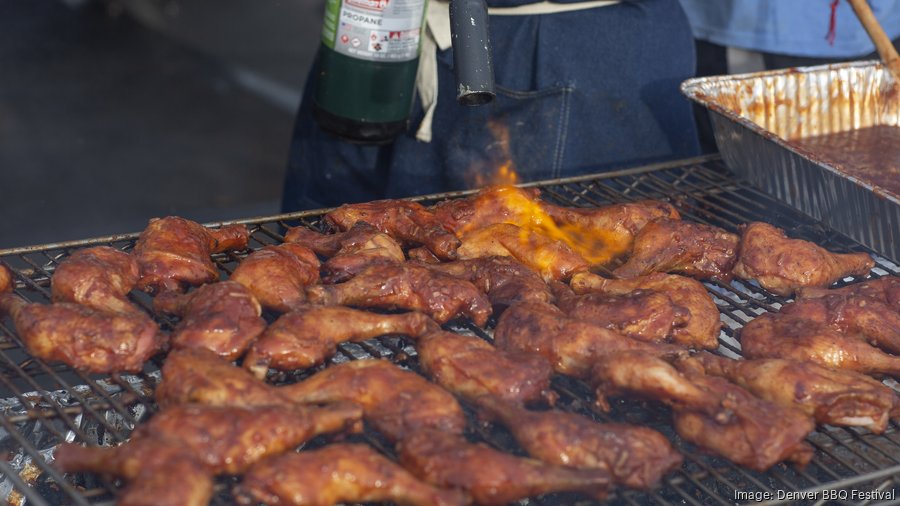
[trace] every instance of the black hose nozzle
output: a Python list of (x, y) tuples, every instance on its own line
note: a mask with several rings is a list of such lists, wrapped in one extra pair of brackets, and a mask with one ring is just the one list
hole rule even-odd
[(458, 87), (457, 98), (460, 104), (472, 106), (486, 104), (492, 101), (495, 96), (493, 66), (488, 21), (488, 11), (484, 0), (450, 0), (450, 17), (455, 73)]

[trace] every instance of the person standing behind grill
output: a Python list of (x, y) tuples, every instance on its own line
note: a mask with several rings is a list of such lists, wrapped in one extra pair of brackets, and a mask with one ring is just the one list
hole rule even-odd
[[(693, 42), (689, 24), (677, 0), (637, 0), (547, 3), (530, 0), (488, 0), (497, 97), (486, 106), (466, 107), (457, 104), (452, 49), (437, 50), (437, 101), (430, 122), (417, 96), (407, 130), (387, 146), (365, 146), (348, 143), (319, 129), (313, 118), (312, 103), (315, 90), (315, 64), (308, 79), (293, 135), (283, 198), (284, 211), (336, 206), (340, 204), (464, 189), (486, 182), (508, 161), (521, 181), (562, 177), (691, 156), (699, 152), (690, 106), (678, 91), (679, 84), (694, 74)], [(432, 0), (428, 18), (447, 4)]]

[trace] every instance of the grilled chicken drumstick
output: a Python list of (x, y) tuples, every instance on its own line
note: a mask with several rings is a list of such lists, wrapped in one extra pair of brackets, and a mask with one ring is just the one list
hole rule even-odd
[[(161, 501), (174, 495), (172, 488), (185, 495), (182, 501), (174, 500), (170, 504), (207, 504), (198, 501), (209, 498), (211, 476), (242, 473), (264, 458), (286, 452), (319, 435), (358, 428), (362, 410), (353, 404), (345, 403), (317, 408), (303, 408), (295, 406), (271, 406), (248, 409), (244, 408), (189, 405), (172, 407), (162, 411), (137, 428), (128, 442), (113, 448), (89, 447), (68, 443), (60, 444), (55, 455), (55, 466), (65, 472), (93, 472), (118, 475), (130, 480), (124, 495), (130, 504), (169, 504)], [(151, 472), (161, 472), (159, 476), (141, 470), (147, 466)], [(150, 494), (142, 499), (137, 492)], [(164, 465), (159, 459), (171, 459)]]
[(399, 442), (397, 448), (401, 465), (422, 479), (440, 487), (461, 488), (470, 494), (478, 505), (503, 505), (523, 498), (559, 491), (579, 491), (597, 498), (605, 497), (611, 481), (608, 472), (602, 469), (573, 469), (547, 464), (537, 460), (518, 457), (490, 448), (485, 445), (469, 443), (463, 436), (434, 430), (424, 430), (410, 434)]
[(872, 258), (866, 253), (856, 253), (842, 254), (832, 253), (808, 241), (787, 238), (783, 230), (762, 222), (755, 222), (743, 226), (739, 257), (733, 271), (735, 275), (746, 280), (756, 280), (764, 288), (775, 294), (786, 296), (793, 294), (798, 288), (813, 287), (825, 287), (846, 276), (866, 276), (874, 265)]
[(444, 229), (431, 211), (417, 203), (400, 200), (383, 200), (357, 204), (346, 204), (325, 215), (325, 221), (340, 231), (346, 231), (361, 221), (369, 224), (409, 247), (421, 245), (426, 247), (442, 260), (451, 260), (456, 258), (456, 250), (460, 242), (455, 236)]
[(639, 231), (634, 241), (633, 253), (626, 263), (613, 271), (618, 278), (631, 278), (657, 272), (678, 273), (697, 278), (707, 278), (727, 281), (731, 279), (731, 272), (736, 260), (740, 237), (713, 226), (677, 220), (662, 219), (650, 222)]
[(323, 282), (330, 284), (343, 282), (351, 278), (369, 266), (380, 263), (397, 263), (406, 260), (401, 247), (393, 238), (365, 222), (357, 222), (347, 231), (334, 234), (322, 234), (303, 227), (292, 228), (285, 236), (285, 241), (300, 244), (328, 258), (323, 267)]
[(671, 342), (698, 349), (716, 349), (718, 345), (718, 336), (722, 325), (718, 309), (703, 285), (696, 280), (682, 276), (657, 273), (646, 276), (621, 280), (608, 279), (589, 273), (581, 273), (574, 275), (569, 285), (576, 294), (596, 293), (610, 295), (626, 295), (637, 290), (649, 290), (663, 293), (689, 312), (689, 318), (685, 325), (672, 327)]
[(782, 358), (800, 361), (811, 361), (830, 368), (850, 370), (866, 374), (884, 374), (900, 377), (900, 357), (888, 354), (867, 343), (863, 336), (852, 333), (844, 333), (829, 324), (808, 319), (799, 314), (766, 313), (755, 318), (741, 329), (740, 338), (743, 354), (747, 358)]
[(551, 464), (584, 469), (595, 468), (604, 470), (610, 474), (614, 482), (631, 488), (646, 489), (655, 487), (663, 476), (681, 465), (683, 458), (662, 434), (649, 428), (625, 424), (607, 423), (597, 423), (581, 415), (554, 410), (540, 412), (527, 410), (496, 399), (484, 397), (477, 402), (480, 409), (507, 427), (522, 447), (533, 457)]
[(116, 498), (116, 506), (208, 506), (213, 495), (213, 475), (188, 448), (176, 442), (165, 442), (149, 439), (132, 440), (116, 449), (90, 448), (64, 444), (55, 452), (53, 466), (63, 472), (92, 472), (112, 475), (123, 478), (127, 483)]
[(844, 287), (835, 289), (815, 288), (801, 288), (798, 292), (798, 297), (804, 299), (822, 297), (828, 295), (848, 295), (868, 297), (877, 300), (886, 304), (890, 307), (892, 311), (900, 312), (900, 277), (894, 276), (885, 276), (885, 277), (852, 284)]
[(812, 458), (812, 448), (803, 440), (815, 427), (812, 419), (797, 409), (787, 408), (755, 397), (747, 391), (721, 378), (704, 375), (693, 370), (679, 371), (666, 361), (638, 352), (624, 352), (604, 356), (596, 365), (593, 372), (593, 382), (598, 385), (598, 402), (603, 406), (606, 395), (624, 393), (657, 400), (672, 406), (675, 429), (682, 438), (748, 468), (763, 471), (777, 463), (786, 460), (803, 466)]
[(505, 256), (513, 258), (539, 274), (546, 281), (567, 279), (577, 272), (587, 271), (589, 263), (565, 243), (551, 238), (537, 231), (527, 229), (511, 224), (496, 224), (470, 232), (462, 237), (462, 243), (457, 252), (459, 259), (471, 259), (495, 256)]
[(687, 309), (677, 304), (666, 293), (649, 290), (639, 290), (621, 295), (610, 295), (599, 293), (589, 293), (577, 295), (567, 286), (560, 283), (553, 286), (556, 296), (556, 305), (569, 317), (599, 325), (638, 340), (652, 342), (662, 342), (671, 341), (676, 329), (683, 327), (690, 321), (690, 314)]
[(186, 285), (196, 286), (215, 281), (219, 278), (219, 273), (210, 258), (210, 254), (231, 250), (246, 249), (249, 239), (249, 233), (245, 225), (230, 225), (215, 229), (209, 229), (195, 222), (178, 217), (152, 219), (140, 236), (133, 250), (140, 266), (141, 276), (138, 287), (150, 292), (165, 291), (182, 291)]
[(262, 379), (270, 367), (279, 370), (297, 370), (318, 365), (334, 354), (338, 343), (363, 340), (387, 334), (399, 334), (417, 337), (439, 327), (436, 323), (424, 314), (415, 312), (391, 315), (380, 314), (339, 306), (321, 306), (307, 305), (283, 315), (266, 329), (258, 341), (253, 344), (244, 359), (243, 366)]
[(359, 444), (333, 444), (319, 449), (297, 453), (288, 453), (259, 463), (246, 474), (237, 492), (238, 502), (246, 505), (263, 503), (273, 505), (300, 506), (328, 506), (339, 503), (378, 502), (387, 501), (402, 505), (415, 506), (463, 506), (471, 502), (464, 492), (456, 490), (443, 490), (423, 482), (395, 463), (365, 445)]
[(279, 387), (269, 385), (253, 376), (246, 370), (233, 365), (204, 350), (184, 350), (171, 353), (163, 368), (163, 378), (156, 392), (157, 402), (168, 406), (189, 402), (217, 405), (252, 407), (276, 404), (299, 404), (341, 402), (353, 402), (362, 407), (366, 421), (390, 440), (394, 440), (421, 428), (434, 428), (452, 433), (461, 433), (465, 427), (465, 415), (455, 398), (448, 392), (417, 374), (403, 369), (387, 361), (375, 359), (351, 361), (331, 366), (298, 383)]
[(241, 262), (231, 275), (230, 279), (247, 287), (262, 307), (280, 312), (287, 312), (305, 301), (305, 287), (318, 281), (320, 264), (314, 252), (297, 244), (283, 244), (276, 246), (267, 246), (254, 252)]
[(524, 301), (551, 302), (553, 296), (548, 286), (535, 272), (513, 258), (502, 256), (489, 256), (472, 259), (462, 260), (437, 264), (426, 264), (430, 269), (470, 281), (486, 295), (497, 313), (497, 309), (503, 309), (517, 302)]
[(665, 344), (653, 344), (633, 339), (598, 325), (569, 318), (553, 305), (538, 303), (519, 303), (508, 309), (499, 319), (494, 333), (495, 345), (501, 350), (539, 353), (549, 360), (556, 371), (560, 373), (583, 378), (588, 376), (595, 361), (603, 355), (622, 350), (639, 350), (651, 356), (687, 353), (681, 347)]
[(436, 382), (448, 390), (470, 401), (486, 395), (517, 405), (552, 402), (556, 399), (550, 388), (550, 380), (554, 370), (544, 357), (535, 353), (500, 350), (478, 337), (460, 335), (438, 330), (420, 338), (416, 344), (420, 362), (426, 373)]
[(871, 344), (891, 353), (900, 354), (900, 311), (893, 310), (891, 306), (875, 298), (851, 294), (830, 294), (822, 297), (805, 299), (783, 306), (779, 314), (785, 318), (800, 318), (810, 322), (826, 324), (846, 335), (859, 336)]
[(128, 294), (137, 284), (140, 278), (140, 268), (134, 256), (107, 246), (98, 246), (76, 251), (60, 263), (53, 274), (51, 286), (52, 298), (53, 302), (70, 302), (82, 304), (97, 310), (133, 314), (143, 314), (142, 310), (128, 300)]
[(145, 361), (164, 347), (166, 338), (154, 321), (144, 313), (117, 313), (101, 311), (80, 304), (68, 303), (41, 304), (30, 303), (11, 293), (1, 293), (0, 298), (0, 314), (5, 312), (11, 316), (18, 334), (31, 354), (46, 360), (62, 362), (75, 368), (95, 373), (136, 372), (142, 370)]
[(849, 371), (831, 369), (809, 362), (798, 362), (782, 359), (732, 360), (704, 352), (676, 363), (679, 368), (697, 368), (706, 374), (723, 377), (763, 399), (785, 406), (794, 407), (815, 418), (816, 423), (847, 426), (864, 426), (874, 433), (883, 433), (892, 414), (900, 414), (900, 397), (891, 388), (867, 376)]
[(491, 313), (491, 306), (486, 296), (470, 282), (432, 270), (425, 266), (408, 264), (391, 265), (372, 265), (347, 282), (334, 285), (320, 285), (308, 287), (307, 294), (310, 302), (327, 305), (346, 305), (366, 308), (403, 309), (423, 312), (442, 324), (456, 317), (467, 316), (478, 325), (484, 325)]
[(165, 292), (154, 298), (154, 306), (157, 311), (180, 315), (182, 319), (173, 331), (171, 341), (174, 348), (205, 348), (213, 351), (230, 361), (239, 358), (265, 329), (266, 323), (261, 316), (261, 307), (249, 290), (239, 283), (228, 280), (205, 285), (187, 294), (182, 294), (175, 292)]

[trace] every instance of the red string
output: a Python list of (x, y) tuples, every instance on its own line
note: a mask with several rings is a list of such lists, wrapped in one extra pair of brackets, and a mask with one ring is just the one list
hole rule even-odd
[(833, 46), (836, 36), (836, 11), (840, 0), (832, 0), (830, 6), (831, 10), (830, 15), (829, 27), (828, 31), (826, 35), (826, 39), (829, 44)]

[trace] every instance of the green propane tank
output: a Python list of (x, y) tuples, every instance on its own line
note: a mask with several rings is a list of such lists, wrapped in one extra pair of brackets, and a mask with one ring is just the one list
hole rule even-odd
[(427, 0), (327, 0), (322, 39), (317, 62), (316, 87), (313, 106), (316, 119), (322, 129), (353, 142), (372, 144), (381, 144), (389, 142), (406, 129), (414, 97), (425, 11)]

